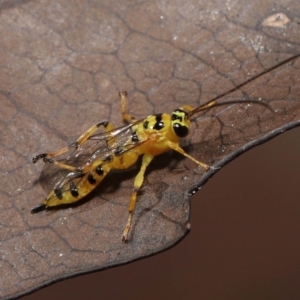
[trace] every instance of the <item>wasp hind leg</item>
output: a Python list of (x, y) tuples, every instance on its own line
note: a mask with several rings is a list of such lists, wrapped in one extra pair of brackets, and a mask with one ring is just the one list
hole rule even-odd
[(113, 129), (113, 125), (109, 122), (105, 121), (104, 122), (100, 122), (94, 125), (90, 128), (84, 133), (74, 142), (68, 146), (61, 149), (57, 151), (50, 153), (43, 153), (33, 157), (33, 163), (35, 163), (42, 158), (45, 163), (53, 163), (59, 167), (65, 169), (67, 169), (71, 171), (75, 171), (76, 169), (75, 167), (69, 166), (70, 165), (60, 163), (52, 159), (52, 158), (60, 155), (72, 149), (76, 149), (80, 146), (91, 137), (100, 126), (104, 127), (105, 132), (107, 132)]
[(144, 154), (142, 161), (142, 164), (140, 170), (135, 179), (134, 184), (134, 188), (131, 196), (131, 200), (129, 205), (128, 212), (129, 213), (127, 223), (123, 232), (122, 238), (122, 242), (128, 242), (128, 236), (131, 226), (132, 221), (132, 217), (136, 204), (137, 195), (138, 191), (142, 185), (144, 180), (144, 176), (146, 169), (152, 160), (153, 156), (148, 154)]

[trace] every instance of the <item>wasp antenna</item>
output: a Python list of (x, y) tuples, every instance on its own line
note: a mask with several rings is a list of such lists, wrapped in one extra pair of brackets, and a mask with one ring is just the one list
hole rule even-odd
[(42, 203), (38, 205), (31, 210), (31, 212), (32, 214), (42, 211), (46, 209), (46, 205)]
[(270, 107), (268, 103), (258, 100), (235, 100), (223, 102), (217, 102), (217, 100), (212, 100), (196, 108), (188, 113), (188, 118), (201, 111), (204, 111), (209, 109), (213, 107), (221, 106), (225, 105), (238, 104), (250, 103), (262, 105), (274, 112), (274, 110)]

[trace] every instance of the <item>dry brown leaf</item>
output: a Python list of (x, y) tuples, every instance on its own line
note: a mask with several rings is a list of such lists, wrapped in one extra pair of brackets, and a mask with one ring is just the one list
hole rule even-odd
[[(79, 1), (71, 3), (64, 1), (9, 1), (1, 3), (0, 28), (0, 49), (1, 53), (0, 84), (1, 95), (0, 126), (1, 131), (0, 142), (2, 179), (0, 185), (1, 194), (0, 241), (1, 262), (0, 273), (0, 294), (3, 299), (25, 294), (42, 286), (63, 278), (113, 266), (153, 254), (172, 246), (187, 233), (189, 221), (189, 195), (200, 186), (220, 167), (249, 148), (299, 124), (299, 104), (300, 59), (294, 59), (275, 69), (271, 68), (300, 53), (299, 40), (299, 26), (296, 21), (297, 1), (272, 1), (257, 1), (249, 4), (239, 1), (221, 4), (216, 1), (167, 3), (162, 1), (137, 2)], [(130, 244), (121, 244), (121, 235), (127, 216), (127, 207), (134, 177), (139, 167), (122, 174), (114, 174), (106, 179), (102, 186), (80, 206), (30, 215), (30, 209), (41, 201), (45, 195), (37, 181), (43, 164), (31, 164), (32, 156), (42, 152), (55, 150), (68, 144), (94, 123), (108, 119), (117, 126), (121, 125), (120, 104), (117, 95), (118, 90), (127, 90), (129, 94), (129, 112), (139, 119), (152, 113), (169, 112), (184, 104), (197, 105), (222, 94), (265, 71), (268, 73), (240, 87), (238, 91), (222, 96), (222, 102), (231, 99), (263, 99), (274, 109), (275, 113), (259, 105), (237, 105), (217, 108), (206, 113), (194, 123), (192, 133), (185, 142), (188, 153), (216, 168), (205, 174), (191, 162), (173, 153), (167, 153), (155, 159), (149, 170), (136, 210)], [(292, 20), (283, 28), (264, 27), (261, 22), (280, 8)]]

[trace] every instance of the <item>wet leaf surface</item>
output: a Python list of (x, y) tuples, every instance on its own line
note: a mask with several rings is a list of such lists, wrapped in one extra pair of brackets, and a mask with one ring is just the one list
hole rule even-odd
[[(75, 4), (59, 1), (16, 1), (1, 3), (0, 28), (0, 49), (1, 53), (0, 84), (0, 150), (2, 179), (0, 183), (1, 196), (0, 247), (1, 256), (0, 289), (2, 299), (23, 294), (60, 279), (124, 263), (159, 252), (173, 245), (188, 232), (190, 207), (189, 194), (196, 190), (214, 173), (227, 162), (253, 146), (299, 124), (299, 102), (300, 60), (296, 58), (281, 64), (299, 53), (299, 16), (295, 15), (298, 1), (260, 1), (250, 4), (239, 1), (223, 4), (208, 1), (203, 4), (191, 1), (173, 4), (160, 1), (134, 3), (121, 1), (112, 5), (105, 1), (79, 1)], [(185, 104), (196, 105), (223, 94), (221, 101), (236, 99), (261, 99), (269, 104), (274, 112), (262, 106), (250, 104), (224, 106), (210, 110), (197, 118), (193, 124), (190, 136), (182, 142), (189, 154), (215, 167), (206, 174), (192, 162), (174, 153), (167, 153), (156, 158), (149, 169), (139, 198), (129, 244), (121, 244), (121, 235), (127, 219), (127, 209), (133, 182), (138, 166), (122, 173), (114, 173), (107, 177), (101, 186), (80, 204), (66, 209), (47, 211), (34, 215), (29, 211), (46, 196), (37, 181), (43, 164), (31, 164), (32, 156), (47, 151), (53, 151), (68, 144), (94, 123), (108, 119), (117, 126), (122, 125), (119, 100), (117, 96), (118, 90), (127, 90), (129, 94), (129, 110), (136, 118), (142, 118), (152, 113), (169, 112)], [(281, 16), (274, 20), (274, 11), (284, 14), (290, 21), (280, 26), (276, 23), (286, 19)], [(250, 81), (232, 93), (225, 93), (246, 81)], [(250, 79), (265, 71), (265, 74), (251, 81)]]

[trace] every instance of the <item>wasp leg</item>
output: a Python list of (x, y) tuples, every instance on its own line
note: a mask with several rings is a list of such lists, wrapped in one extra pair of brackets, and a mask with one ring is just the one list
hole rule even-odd
[(128, 100), (127, 99), (127, 92), (125, 91), (121, 91), (123, 92), (119, 92), (119, 95), (121, 99), (122, 113), (123, 120), (129, 123), (130, 124), (136, 121), (136, 119), (132, 116), (126, 112), (126, 104)]
[(75, 149), (79, 147), (81, 145), (92, 136), (92, 135), (100, 126), (104, 126), (105, 133), (113, 129), (113, 125), (110, 123), (106, 121), (103, 122), (100, 122), (94, 125), (90, 128), (78, 138), (76, 142), (74, 142), (67, 147), (65, 147), (57, 151), (50, 153), (43, 153), (38, 155), (33, 158), (33, 163), (35, 163), (40, 159), (44, 159), (45, 162), (53, 162), (55, 161), (50, 159), (57, 156), (58, 156), (74, 148)]
[(205, 169), (206, 171), (210, 169), (210, 166), (202, 162), (197, 160), (188, 154), (177, 144), (170, 141), (169, 142), (169, 147), (174, 150), (188, 158), (193, 161), (197, 164)]
[(60, 168), (65, 169), (72, 171), (78, 171), (78, 168), (76, 167), (71, 166), (63, 163), (61, 163), (50, 158), (45, 157), (43, 160), (45, 163), (50, 163), (55, 165)]
[(127, 223), (123, 232), (122, 238), (122, 242), (127, 242), (128, 240), (128, 234), (131, 227), (132, 217), (132, 215), (134, 211), (136, 203), (137, 193), (139, 189), (142, 185), (144, 180), (144, 176), (146, 169), (152, 160), (153, 156), (149, 154), (144, 154), (142, 161), (142, 164), (140, 170), (135, 179), (133, 192), (131, 196), (131, 199), (128, 210), (129, 214), (128, 218)]
[(79, 168), (68, 165), (57, 161), (52, 159), (53, 158), (44, 157), (43, 160), (45, 163), (49, 163), (53, 164), (62, 169), (64, 169), (72, 171), (81, 172), (81, 170)]

